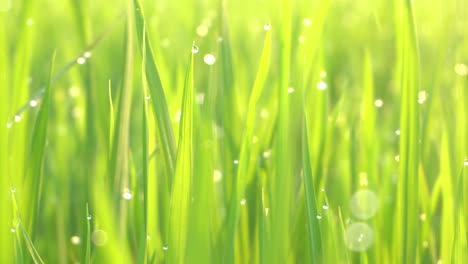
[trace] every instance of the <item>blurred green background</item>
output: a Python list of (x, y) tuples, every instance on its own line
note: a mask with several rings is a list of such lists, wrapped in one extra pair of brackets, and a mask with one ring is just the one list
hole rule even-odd
[(339, 0), (277, 1), (251, 0), (101, 1), (0, 0), (0, 263), (467, 263), (468, 178), (468, 2), (464, 0), (392, 1)]

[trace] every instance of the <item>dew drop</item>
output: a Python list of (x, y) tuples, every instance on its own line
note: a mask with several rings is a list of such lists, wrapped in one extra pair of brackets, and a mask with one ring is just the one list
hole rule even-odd
[(269, 31), (271, 29), (271, 25), (268, 23), (264, 25), (263, 28), (265, 31)]
[(208, 65), (213, 65), (216, 61), (216, 59), (214, 55), (212, 54), (206, 54), (204, 57), (204, 62)]
[(81, 65), (85, 63), (86, 61), (87, 60), (83, 57), (79, 57), (79, 59), (78, 57), (76, 62)]
[(325, 192), (325, 188), (321, 188), (321, 191), (324, 192)]
[(169, 250), (168, 249), (168, 245), (165, 245), (161, 248), (165, 251)]
[(399, 128), (398, 130), (395, 130), (395, 135), (399, 136), (401, 132), (400, 132)]
[(122, 194), (122, 198), (126, 200), (131, 200), (133, 196), (129, 189), (125, 189), (123, 193)]
[(92, 215), (88, 215), (87, 218), (88, 222), (89, 221), (92, 219)]
[(369, 219), (375, 215), (378, 209), (378, 198), (376, 194), (372, 191), (368, 190), (362, 190), (355, 192), (351, 198), (349, 206), (352, 214), (357, 218), (363, 220)]
[(84, 52), (83, 56), (86, 58), (90, 58), (92, 55), (92, 53), (88, 51)]
[(6, 124), (6, 128), (11, 128), (12, 127), (12, 123), (11, 122), (7, 122)]
[(262, 109), (260, 113), (261, 118), (265, 119), (268, 118), (269, 114), (268, 110), (266, 109)]
[(396, 162), (399, 162), (400, 158), (399, 154), (398, 156), (397, 154), (394, 158)]
[(464, 162), (464, 166), (468, 166), (468, 159), (465, 159)]
[(73, 235), (70, 239), (71, 244), (76, 245), (80, 244), (81, 240), (79, 236), (74, 235), (74, 237)]
[(16, 193), (16, 188), (14, 187), (13, 186), (10, 190), (11, 193)]
[(199, 51), (199, 47), (195, 45), (192, 45), (192, 47), (191, 51), (193, 54), (197, 54)]
[(246, 200), (244, 197), (240, 202), (241, 205), (245, 205), (246, 204)]
[(317, 87), (319, 90), (323, 90), (327, 89), (327, 83), (323, 81), (319, 81), (321, 82), (318, 82)]
[(145, 98), (145, 100), (149, 101), (151, 98), (151, 96), (150, 95), (146, 95)]
[(28, 18), (26, 21), (26, 25), (28, 26), (32, 26), (34, 24), (34, 20), (32, 18)]
[(327, 75), (326, 71), (321, 71), (320, 74), (319, 74), (322, 79), (326, 77)]
[(17, 232), (16, 231), (16, 228), (13, 227), (9, 230), (13, 233)]
[(29, 104), (30, 106), (30, 107), (34, 108), (35, 107), (39, 104), (38, 103), (36, 100), (30, 100)]
[(237, 159), (232, 162), (237, 165), (238, 163), (239, 165), (239, 161)]
[(374, 105), (378, 108), (382, 107), (384, 103), (383, 104), (383, 100), (379, 99), (376, 99), (374, 103)]
[(357, 222), (349, 225), (346, 230), (346, 244), (349, 249), (353, 251), (358, 251), (358, 252), (367, 250), (371, 246), (373, 242), (373, 232), (369, 225), (365, 223)]
[(14, 117), (14, 121), (18, 123), (19, 122), (21, 121), (22, 117), (19, 115), (15, 115)]
[(329, 208), (330, 207), (326, 204), (322, 205), (322, 207), (324, 210), (328, 210)]
[(263, 156), (266, 160), (267, 159), (271, 157), (271, 151), (269, 150), (263, 152)]
[(309, 18), (305, 18), (303, 21), (303, 25), (307, 27), (311, 26), (312, 24), (312, 20)]
[(322, 218), (322, 215), (320, 214), (319, 214), (315, 217), (319, 220), (323, 219)]
[(296, 90), (292, 87), (289, 87), (288, 89), (288, 93), (292, 93)]

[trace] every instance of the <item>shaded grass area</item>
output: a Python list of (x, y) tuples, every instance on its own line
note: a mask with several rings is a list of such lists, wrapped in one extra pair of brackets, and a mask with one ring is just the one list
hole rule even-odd
[(341, 0), (307, 1), (115, 1), (63, 1), (55, 3), (40, 1), (12, 1), (10, 5), (0, 5), (0, 239), (0, 263), (439, 263), (466, 263), (468, 259), (467, 215), (468, 139), (467, 119), (468, 85), (467, 3), (463, 0), (433, 1), (357, 1)]

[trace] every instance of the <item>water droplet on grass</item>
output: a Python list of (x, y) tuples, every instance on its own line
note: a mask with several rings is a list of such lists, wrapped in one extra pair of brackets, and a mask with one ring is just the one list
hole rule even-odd
[(127, 189), (123, 192), (122, 197), (123, 199), (127, 200), (131, 200), (133, 196), (129, 189)]
[(350, 201), (350, 209), (353, 215), (357, 218), (363, 220), (369, 219), (375, 215), (378, 209), (378, 198), (376, 194), (372, 191), (368, 190), (361, 190), (353, 194)]
[(292, 87), (289, 87), (288, 89), (288, 93), (292, 93), (296, 90)]
[(88, 222), (89, 221), (92, 219), (92, 215), (88, 215), (87, 218)]
[(325, 81), (320, 81), (319, 83), (318, 81), (317, 88), (320, 90), (326, 90), (327, 88), (327, 83), (323, 82)]
[(146, 96), (145, 97), (145, 98), (147, 101), (151, 99), (151, 97), (152, 96), (148, 95)]
[(212, 54), (206, 54), (204, 57), (204, 62), (208, 65), (213, 65), (216, 61), (216, 59), (214, 55)]
[(246, 199), (245, 198), (241, 200), (240, 203), (241, 205), (245, 205), (246, 203)]
[(384, 103), (383, 104), (383, 100), (379, 99), (376, 99), (374, 103), (374, 105), (378, 108), (382, 107)]
[(312, 21), (310, 18), (305, 18), (303, 21), (303, 25), (307, 27), (311, 26), (313, 22)]
[(22, 117), (19, 115), (15, 115), (14, 117), (14, 121), (18, 123), (19, 122), (21, 121)]
[(84, 52), (83, 56), (86, 58), (90, 58), (92, 55), (92, 53), (88, 51)]
[(464, 162), (464, 166), (468, 166), (468, 159), (465, 159)]
[(83, 57), (78, 57), (76, 61), (77, 63), (81, 65), (85, 63), (86, 61), (87, 60)]
[(399, 131), (401, 130), (396, 130), (395, 133), (395, 135), (399, 136), (401, 132)]
[(349, 249), (353, 251), (358, 251), (358, 252), (367, 250), (371, 246), (373, 242), (373, 232), (369, 225), (365, 223), (357, 222), (349, 225), (346, 230), (346, 244)]
[(322, 215), (320, 214), (319, 214), (315, 217), (319, 220), (323, 219), (322, 218)]
[(271, 25), (268, 23), (264, 25), (263, 28), (265, 31), (269, 31), (271, 29)]
[(267, 159), (271, 157), (271, 151), (269, 150), (263, 152), (263, 156), (266, 160)]
[(34, 20), (32, 18), (28, 18), (26, 21), (26, 25), (28, 26), (32, 26), (34, 24)]
[(399, 162), (400, 158), (399, 154), (398, 156), (397, 154), (394, 158), (396, 162)]
[(30, 100), (29, 104), (30, 106), (30, 107), (34, 108), (35, 107), (39, 104), (38, 103), (36, 100)]
[(11, 193), (16, 193), (16, 188), (14, 187), (13, 186), (10, 190)]
[(9, 230), (13, 233), (17, 232), (16, 231), (16, 228), (13, 227)]
[(193, 54), (197, 54), (199, 51), (199, 47), (195, 45), (192, 45), (192, 47), (191, 51)]
[(75, 235), (76, 236), (72, 236), (70, 239), (71, 244), (76, 245), (80, 244), (81, 240), (80, 237)]
[(12, 127), (12, 123), (11, 122), (7, 122), (6, 124), (6, 128), (8, 128), (8, 129)]
[(328, 210), (329, 208), (330, 207), (326, 204), (325, 204), (321, 207), (325, 210)]
[(165, 245), (161, 248), (165, 251), (169, 250), (168, 249), (168, 245)]
[(238, 160), (234, 160), (233, 163), (237, 165), (238, 163), (239, 165), (239, 161)]

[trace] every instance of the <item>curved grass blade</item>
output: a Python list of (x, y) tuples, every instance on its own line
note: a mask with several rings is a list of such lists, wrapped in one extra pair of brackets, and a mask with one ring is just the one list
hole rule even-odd
[[(174, 174), (174, 167), (176, 156), (176, 150), (172, 125), (170, 119), (166, 98), (153, 54), (150, 41), (145, 26), (145, 20), (139, 0), (134, 0), (136, 26), (141, 53), (143, 54), (143, 48), (146, 53), (145, 64), (145, 74), (150, 89), (149, 89), (151, 96), (153, 109), (156, 116), (157, 126), (159, 130), (159, 134), (164, 155), (165, 163), (170, 176), (168, 180), (171, 182), (171, 178)], [(143, 47), (143, 37), (145, 41), (145, 47)]]
[(54, 50), (50, 66), (48, 81), (44, 95), (43, 102), (40, 108), (34, 125), (31, 143), (30, 161), (30, 165), (27, 170), (24, 192), (22, 208), (25, 210), (23, 214), (26, 222), (26, 228), (31, 234), (32, 239), (34, 240), (35, 234), (35, 225), (39, 208), (42, 193), (43, 175), (42, 169), (45, 156), (46, 139), (47, 135), (49, 112), (51, 101), (51, 87), (55, 61), (56, 53)]
[(192, 164), (193, 156), (192, 152), (193, 148), (193, 115), (194, 111), (193, 106), (193, 96), (194, 92), (193, 81), (193, 54), (192, 52), (186, 75), (182, 106), (181, 125), (179, 135), (178, 148), (173, 187), (171, 198), (169, 230), (168, 258), (168, 263), (185, 263), (185, 259), (187, 235), (189, 208), (191, 197)]
[(240, 200), (244, 195), (252, 152), (252, 146), (251, 142), (254, 134), (255, 124), (255, 120), (257, 113), (257, 105), (265, 83), (269, 69), (271, 56), (271, 32), (267, 31), (264, 42), (263, 50), (261, 56), (257, 74), (249, 101), (248, 114), (245, 125), (240, 154), (239, 165), (236, 176), (236, 183), (232, 198), (231, 199), (227, 221), (227, 234), (225, 244), (225, 257), (224, 261), (227, 263), (234, 262), (234, 247), (236, 228), (239, 216)]

